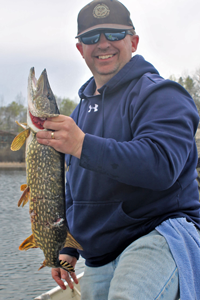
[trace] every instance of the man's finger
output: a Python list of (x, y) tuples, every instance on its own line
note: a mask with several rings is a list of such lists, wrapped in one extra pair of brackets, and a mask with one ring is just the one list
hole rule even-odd
[(45, 129), (54, 130), (59, 130), (60, 128), (60, 124), (62, 124), (62, 122), (58, 121), (60, 122), (54, 122), (48, 119), (48, 120), (45, 121), (43, 125), (43, 126)]
[(66, 289), (66, 287), (64, 283), (60, 278), (60, 273), (54, 269), (52, 269), (52, 277), (60, 287), (64, 290)]
[(66, 116), (62, 115), (57, 116), (59, 117), (46, 118), (48, 119), (44, 122), (44, 125), (43, 123), (44, 128), (49, 129), (55, 130), (59, 130), (60, 126), (63, 122), (65, 122), (72, 119), (71, 118), (71, 117)]
[(36, 135), (37, 139), (55, 139), (56, 134), (55, 131), (38, 131)]
[(39, 131), (36, 133), (36, 137), (42, 139), (49, 139), (50, 138), (51, 132), (45, 131)]
[(75, 272), (71, 272), (70, 274), (75, 283), (78, 284), (78, 280), (76, 276)]
[(64, 115), (59, 115), (56, 117), (48, 117), (47, 119), (48, 121), (57, 122), (61, 122), (67, 117)]
[(61, 278), (65, 280), (68, 284), (68, 285), (72, 290), (73, 288), (74, 287), (69, 275), (69, 273), (61, 269)]

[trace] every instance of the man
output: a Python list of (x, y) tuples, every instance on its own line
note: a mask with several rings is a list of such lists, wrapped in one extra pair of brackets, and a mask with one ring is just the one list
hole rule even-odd
[[(53, 140), (49, 131), (37, 133), (38, 142), (52, 146), (58, 151), (65, 153), (68, 166), (66, 189), (66, 217), (70, 232), (83, 247), (83, 251), (67, 248), (61, 251), (60, 258), (75, 266), (80, 253), (85, 259), (86, 266), (84, 276), (81, 282), (82, 300), (125, 299), (179, 299), (179, 286), (182, 299), (196, 299), (199, 285), (193, 277), (195, 264), (200, 252), (199, 248), (200, 208), (196, 177), (197, 153), (194, 137), (198, 125), (199, 117), (193, 101), (188, 93), (178, 84), (162, 78), (156, 69), (140, 55), (131, 56), (137, 49), (139, 38), (131, 21), (129, 12), (118, 0), (94, 0), (81, 10), (78, 17), (78, 39), (77, 48), (94, 76), (80, 88), (79, 93), (81, 100), (71, 117), (61, 116), (47, 120), (43, 127), (55, 131)], [(59, 268), (52, 270), (52, 275), (61, 288), (66, 289), (61, 278), (66, 280), (72, 289), (73, 285), (67, 272)], [(190, 287), (184, 281), (184, 275), (188, 276)], [(71, 272), (71, 276), (77, 284), (76, 274)], [(185, 270), (182, 258), (188, 262)], [(181, 248), (182, 254), (178, 254)]]

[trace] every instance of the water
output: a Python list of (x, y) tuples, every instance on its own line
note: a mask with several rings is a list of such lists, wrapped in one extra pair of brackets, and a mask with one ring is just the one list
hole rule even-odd
[[(20, 186), (26, 182), (26, 175), (24, 170), (0, 170), (0, 240), (0, 300), (6, 300), (10, 299), (15, 300), (32, 300), (37, 296), (53, 288), (57, 285), (51, 276), (51, 268), (46, 267), (39, 271), (37, 271), (44, 259), (43, 252), (39, 249), (31, 249), (27, 251), (19, 251), (18, 248), (22, 241), (31, 234), (31, 227), (28, 209), (29, 211), (28, 203), (23, 207), (17, 207), (17, 203), (21, 195)], [(78, 274), (84, 270), (84, 263), (82, 259), (80, 259), (76, 267), (76, 273)]]

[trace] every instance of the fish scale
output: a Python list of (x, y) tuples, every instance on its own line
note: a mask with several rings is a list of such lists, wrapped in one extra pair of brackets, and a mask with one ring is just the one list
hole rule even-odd
[(26, 171), (27, 183), (20, 186), (23, 193), (18, 203), (18, 206), (23, 206), (29, 201), (29, 211), (31, 222), (32, 235), (27, 238), (19, 247), (20, 250), (27, 250), (31, 248), (41, 248), (44, 254), (45, 258), (40, 269), (46, 266), (53, 267), (61, 267), (69, 272), (74, 272), (73, 267), (67, 262), (59, 259), (59, 251), (64, 247), (71, 247), (82, 250), (81, 246), (73, 237), (69, 232), (65, 216), (65, 182), (64, 177), (65, 173), (64, 162), (64, 154), (56, 151), (51, 147), (47, 145), (38, 144), (36, 137), (36, 133), (40, 130), (44, 130), (43, 125), (46, 118), (58, 116), (59, 112), (54, 95), (51, 90), (45, 69), (37, 82), (35, 75), (34, 68), (31, 68), (28, 80), (28, 99), (27, 124), (21, 124), (17, 122), (24, 130), (12, 141), (11, 150), (18, 151), (26, 141)]

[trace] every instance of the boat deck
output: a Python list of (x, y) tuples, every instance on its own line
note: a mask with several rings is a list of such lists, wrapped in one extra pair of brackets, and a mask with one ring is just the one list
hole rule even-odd
[[(79, 283), (77, 286), (75, 283), (73, 291), (69, 288), (67, 283), (65, 283), (65, 284), (67, 288), (66, 290), (63, 290), (58, 286), (43, 294), (33, 299), (36, 300), (74, 300), (80, 300), (81, 298), (80, 287)], [(83, 275), (83, 272), (77, 276), (78, 280), (80, 280)]]

